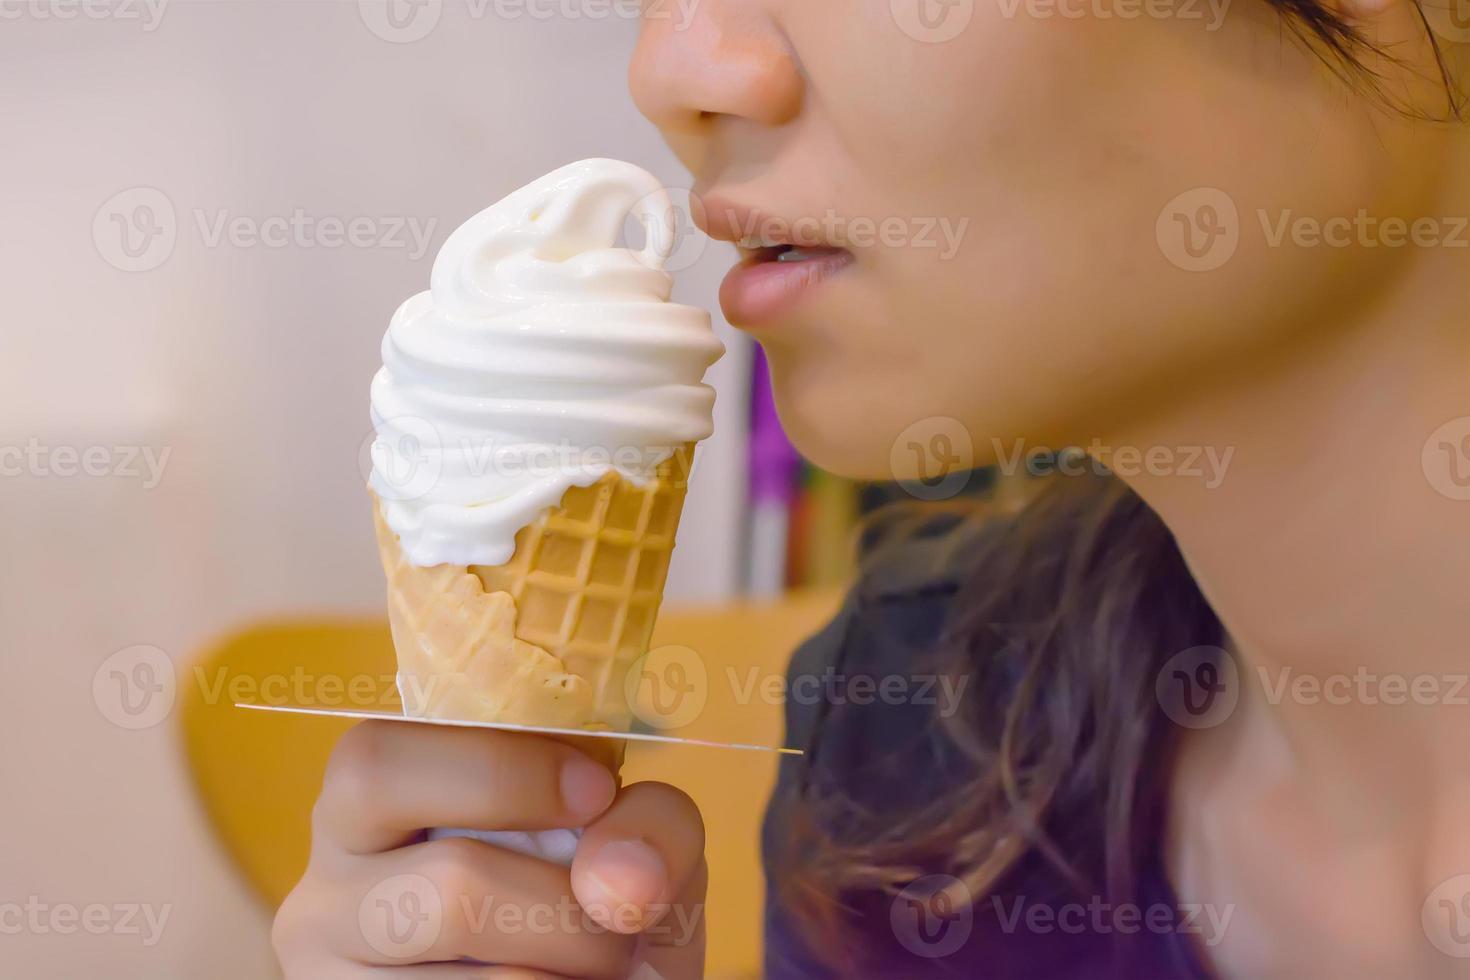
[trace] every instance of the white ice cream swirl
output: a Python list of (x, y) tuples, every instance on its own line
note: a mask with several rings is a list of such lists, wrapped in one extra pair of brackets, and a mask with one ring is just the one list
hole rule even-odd
[[(573, 486), (587, 486), (614, 470), (634, 482), (644, 482), (676, 447), (711, 434), (714, 391), (700, 379), (723, 351), (704, 310), (669, 302), (672, 280), (663, 266), (674, 245), (675, 214), (667, 193), (653, 176), (633, 165), (603, 158), (570, 164), (522, 188), (469, 220), (449, 237), (434, 262), (429, 290), (411, 297), (396, 311), (382, 345), (383, 366), (371, 384), (371, 409), (376, 433), (370, 482), (405, 556), (415, 565), (499, 565), (511, 557), (516, 532)], [(647, 241), (639, 251), (615, 246), (630, 214), (641, 221)]]

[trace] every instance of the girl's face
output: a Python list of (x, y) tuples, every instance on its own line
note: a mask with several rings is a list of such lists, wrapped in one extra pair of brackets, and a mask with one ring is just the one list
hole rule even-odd
[[(634, 98), (693, 172), (707, 230), (721, 239), (747, 237), (815, 246), (778, 262), (762, 250), (721, 289), (726, 316), (758, 338), (769, 354), (781, 416), (799, 447), (823, 467), (856, 476), (906, 476), (902, 443), (963, 426), (977, 466), (1026, 443), (1082, 444), (1182, 407), (1184, 397), (1351, 324), (1413, 262), (1414, 246), (1393, 246), (1400, 222), (1432, 217), (1448, 183), (1450, 127), (1422, 124), (1346, 86), (1257, 0), (697, 0), (646, 0), (645, 25), (630, 73)], [(1444, 113), (1443, 94), (1419, 15), (1403, 0), (1363, 0), (1356, 14), (1406, 65), (1377, 63), (1398, 97), (1433, 115)]]

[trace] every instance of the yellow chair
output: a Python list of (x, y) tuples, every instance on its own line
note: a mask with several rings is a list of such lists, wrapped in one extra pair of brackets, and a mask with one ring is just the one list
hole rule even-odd
[[(228, 853), (263, 900), (275, 907), (303, 873), (309, 850), (309, 818), (331, 748), (352, 722), (328, 718), (258, 712), (233, 708), (234, 700), (295, 700), (304, 690), (323, 704), (344, 703), (349, 684), (358, 684), (350, 703), (359, 704), (365, 690), (391, 690), (394, 658), (386, 620), (264, 624), (231, 637), (203, 655), (193, 668), (193, 683), (181, 684), (181, 714), (189, 764), (206, 810)], [(625, 783), (654, 778), (683, 788), (699, 805), (706, 821), (711, 885), (708, 900), (708, 976), (722, 980), (759, 976), (763, 886), (758, 856), (760, 818), (775, 777), (774, 754), (632, 742), (623, 772)], [(761, 694), (761, 680), (783, 675), (791, 650), (832, 616), (840, 596), (823, 593), (797, 596), (778, 602), (695, 610), (665, 609), (653, 643), (692, 648), (709, 671), (709, 697), (699, 728), (725, 738), (775, 745), (782, 735), (781, 704)]]

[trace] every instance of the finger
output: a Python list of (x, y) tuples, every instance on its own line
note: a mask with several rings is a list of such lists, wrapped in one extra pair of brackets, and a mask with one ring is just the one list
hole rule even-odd
[(367, 721), (348, 731), (334, 751), (314, 814), (314, 831), (318, 839), (354, 855), (380, 852), (414, 841), (425, 827), (444, 826), (486, 830), (529, 830), (580, 827), (604, 811), (616, 793), (616, 781), (608, 770), (570, 746), (539, 736), (479, 729)]
[(567, 868), (463, 838), (447, 838), (358, 859), (335, 884), (321, 907), (332, 911), (329, 921), (314, 922), (315, 941), (343, 958), (374, 966), (447, 965), (492, 965), (536, 970), (578, 977), (621, 977), (627, 973), (635, 939), (609, 931), (590, 919), (572, 896)]
[(585, 829), (572, 865), (571, 880), (578, 900), (598, 922), (621, 933), (633, 933), (649, 928), (667, 911), (670, 904), (684, 895), (703, 864), (704, 826), (698, 808), (686, 794), (664, 783), (644, 782), (627, 787), (607, 811)]
[(482, 966), (455, 964), (428, 964), (408, 967), (365, 967), (360, 975), (364, 978), (379, 978), (383, 980), (574, 980), (563, 975), (516, 967)]
[(428, 964), (394, 967), (370, 966), (348, 961), (338, 960), (328, 965), (318, 964), (305, 967), (297, 966), (286, 970), (283, 980), (576, 980), (563, 975), (528, 968), (452, 963)]
[(706, 862), (702, 859), (693, 875), (687, 880), (683, 889), (657, 919), (641, 936), (642, 944), (635, 956), (635, 965), (646, 962), (654, 971), (654, 975), (667, 980), (701, 980), (704, 976), (706, 937), (705, 901), (708, 879)]

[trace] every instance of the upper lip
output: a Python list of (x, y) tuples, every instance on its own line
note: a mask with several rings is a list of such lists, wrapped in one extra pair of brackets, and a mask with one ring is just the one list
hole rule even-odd
[(836, 243), (821, 238), (822, 224), (818, 219), (801, 217), (794, 218), (778, 215), (719, 197), (711, 195), (702, 197), (701, 206), (692, 209), (695, 224), (713, 239), (735, 243), (743, 252), (752, 253), (771, 248), (800, 247), (806, 248), (835, 247)]

